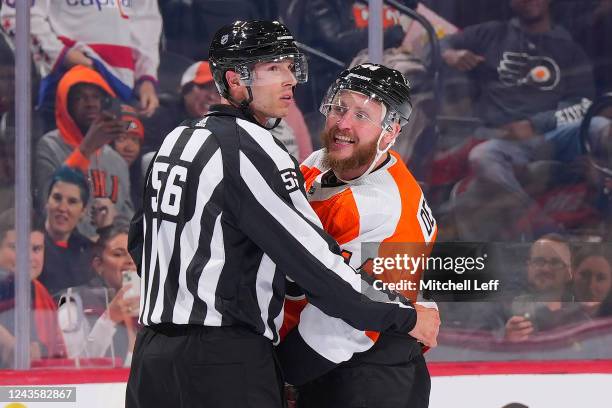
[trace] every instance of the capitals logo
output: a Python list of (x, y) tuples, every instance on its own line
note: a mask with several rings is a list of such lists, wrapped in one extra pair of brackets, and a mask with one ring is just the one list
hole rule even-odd
[(104, 8), (117, 8), (121, 18), (125, 19), (129, 19), (129, 17), (126, 13), (125, 9), (130, 9), (133, 7), (132, 0), (66, 0), (66, 4), (69, 6), (91, 6), (96, 7), (100, 12)]
[(561, 77), (559, 66), (552, 58), (543, 56), (532, 56), (525, 53), (508, 52), (504, 52), (497, 70), (500, 81), (507, 87), (524, 86), (529, 86), (537, 88), (541, 90), (553, 90), (558, 84)]

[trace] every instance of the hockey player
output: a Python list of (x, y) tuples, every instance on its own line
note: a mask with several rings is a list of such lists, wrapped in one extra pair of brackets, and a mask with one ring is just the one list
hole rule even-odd
[[(366, 263), (363, 243), (379, 243), (379, 257), (395, 259), (395, 255), (427, 256), (435, 240), (437, 226), (419, 185), (396, 153), (390, 150), (403, 125), (408, 121), (412, 110), (409, 85), (401, 73), (381, 65), (363, 64), (342, 73), (330, 88), (320, 110), (327, 118), (321, 139), (324, 148), (312, 154), (301, 166), (309, 202), (321, 220), (325, 230), (338, 241), (349, 264), (356, 268)], [(307, 304), (301, 313), (298, 328), (292, 331), (279, 348), (284, 370), (290, 383), (299, 385), (299, 408), (354, 407), (427, 407), (429, 398), (430, 378), (418, 341), (406, 334), (364, 332), (356, 330), (339, 319), (327, 316), (316, 306)], [(416, 284), (420, 277), (420, 271), (410, 272), (393, 268), (374, 277), (389, 284), (408, 279)], [(291, 298), (286, 302), (287, 330), (304, 303), (294, 286)], [(415, 289), (402, 292), (415, 300)], [(427, 309), (438, 318), (437, 311)]]
[(390, 330), (413, 335), (429, 345), (435, 340), (435, 321), (427, 314), (417, 317), (412, 305), (398, 302), (374, 302), (361, 295), (362, 282), (359, 275), (346, 264), (335, 241), (323, 231), (320, 221), (307, 202), (298, 164), (270, 133), (268, 121), (279, 122), (293, 102), (293, 87), (307, 79), (307, 68), (304, 56), (300, 54), (289, 31), (280, 22), (238, 21), (219, 30), (214, 37), (209, 54), (214, 80), (225, 103), (213, 106), (205, 118), (184, 122), (167, 136), (152, 163), (144, 192), (142, 218), (136, 217), (130, 230), (130, 252), (140, 266), (142, 280), (140, 320), (145, 326), (137, 337), (126, 396), (128, 408), (162, 406), (233, 408), (244, 406), (274, 408), (282, 406), (282, 381), (271, 345), (278, 343), (287, 278), (294, 280), (304, 289), (312, 305), (359, 330)]

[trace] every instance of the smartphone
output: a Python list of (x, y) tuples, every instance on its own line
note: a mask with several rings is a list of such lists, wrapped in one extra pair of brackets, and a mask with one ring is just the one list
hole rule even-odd
[(111, 97), (109, 96), (105, 98), (104, 99), (102, 103), (102, 110), (107, 111), (114, 115), (116, 119), (120, 119), (122, 110), (121, 105), (121, 101), (117, 98)]
[(130, 283), (131, 287), (125, 292), (124, 297), (129, 298), (136, 297), (140, 296), (140, 278), (137, 273), (137, 272), (133, 270), (127, 271), (122, 271), (122, 285), (124, 286)]

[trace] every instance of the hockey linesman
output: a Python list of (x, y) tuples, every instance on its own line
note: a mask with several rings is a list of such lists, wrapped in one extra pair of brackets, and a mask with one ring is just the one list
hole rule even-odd
[(435, 323), (429, 314), (417, 312), (410, 304), (399, 302), (374, 302), (361, 295), (361, 277), (345, 263), (337, 243), (323, 231), (321, 223), (307, 201), (298, 164), (269, 132), (268, 120), (276, 118), (275, 124), (288, 112), (296, 84), (307, 80), (306, 59), (298, 50), (289, 31), (279, 22), (239, 21), (218, 30), (211, 43), (209, 60), (216, 84), (225, 101), (200, 120), (186, 121), (167, 135), (151, 165), (144, 192), (142, 213), (134, 218), (130, 235), (130, 251), (140, 266), (142, 291), (139, 320), (145, 326), (137, 337), (126, 395), (126, 407), (283, 407), (283, 383), (273, 350), (283, 318), (285, 279), (293, 280), (304, 290), (311, 305), (359, 330), (409, 332), (427, 345), (435, 336)]
[[(326, 120), (321, 139), (324, 148), (313, 153), (301, 166), (309, 202), (321, 220), (325, 230), (336, 239), (350, 265), (357, 269), (373, 251), (361, 245), (379, 244), (375, 255), (392, 258), (396, 255), (427, 256), (431, 252), (437, 233), (437, 227), (421, 188), (397, 153), (390, 150), (403, 125), (407, 123), (412, 111), (409, 83), (400, 72), (377, 64), (363, 64), (342, 72), (330, 87), (320, 109)], [(287, 381), (299, 387), (299, 408), (366, 407), (386, 408), (397, 407), (423, 408), (429, 405), (430, 379), (420, 343), (406, 333), (383, 333), (360, 331), (340, 320), (325, 315), (320, 309), (305, 304), (295, 284), (291, 282), (285, 310), (287, 316), (280, 337), (299, 320), (299, 326), (282, 341), (279, 351)], [(389, 269), (373, 275), (382, 282), (398, 283), (410, 278), (417, 288), (422, 270), (411, 274), (403, 270)], [(417, 290), (404, 290), (403, 294), (414, 301), (417, 297)], [(432, 307), (429, 312), (437, 314), (434, 304), (416, 304), (415, 308)]]

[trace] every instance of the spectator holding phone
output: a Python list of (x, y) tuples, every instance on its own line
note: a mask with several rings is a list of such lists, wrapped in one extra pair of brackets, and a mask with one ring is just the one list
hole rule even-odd
[[(68, 346), (68, 353), (71, 358), (76, 356), (92, 358), (112, 355), (120, 357), (129, 365), (136, 335), (136, 321), (139, 310), (140, 294), (140, 285), (136, 272), (136, 266), (127, 250), (129, 223), (119, 217), (114, 224), (100, 231), (100, 236), (94, 247), (92, 266), (97, 276), (85, 285), (73, 289), (70, 294), (66, 293), (60, 303), (60, 316), (62, 316), (63, 308), (75, 306), (80, 309), (72, 313), (73, 319), (60, 318)], [(86, 325), (86, 330), (76, 327), (82, 324)]]
[[(159, 104), (155, 88), (157, 81), (157, 71), (159, 63), (159, 45), (162, 23), (157, 1), (151, 0), (104, 2), (47, 0), (32, 1), (30, 30), (32, 45), (32, 55), (37, 69), (43, 76), (40, 89), (40, 101), (50, 108), (53, 104), (52, 91), (66, 71), (77, 65), (92, 68), (101, 73), (118, 97), (126, 102), (137, 99), (141, 113), (151, 116)], [(12, 37), (16, 30), (15, 0), (4, 1), (0, 14), (3, 29)]]
[[(38, 143), (35, 154), (35, 193), (37, 209), (42, 210), (48, 192), (52, 174), (62, 165), (78, 169), (89, 178), (92, 200), (107, 199), (115, 206), (117, 213), (131, 218), (133, 209), (130, 197), (130, 182), (128, 166), (119, 154), (107, 145), (125, 132), (127, 124), (120, 119), (119, 101), (113, 100), (115, 93), (99, 73), (89, 68), (82, 66), (76, 66), (66, 73), (58, 85), (55, 115), (57, 128), (44, 135)], [(79, 231), (89, 238), (95, 236), (95, 228), (88, 219), (83, 218), (79, 225)]]

